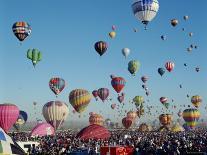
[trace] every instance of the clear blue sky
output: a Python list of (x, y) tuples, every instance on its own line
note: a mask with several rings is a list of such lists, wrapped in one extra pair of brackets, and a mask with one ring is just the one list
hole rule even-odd
[[(41, 115), (41, 108), (46, 102), (56, 99), (54, 95), (49, 88), (48, 83), (51, 77), (58, 76), (66, 80), (67, 84), (65, 88), (58, 98), (60, 100), (68, 103), (68, 96), (70, 91), (76, 88), (83, 88), (91, 91), (102, 87), (106, 87), (110, 89), (110, 95), (113, 99), (113, 103), (119, 103), (116, 99), (117, 95), (111, 86), (110, 81), (110, 74), (114, 74), (125, 78), (127, 82), (125, 87), (126, 99), (124, 109), (136, 108), (127, 102), (136, 95), (141, 95), (151, 101), (145, 105), (153, 105), (160, 106), (159, 110), (163, 107), (158, 100), (162, 95), (174, 100), (173, 104), (177, 106), (185, 104), (191, 104), (186, 95), (194, 95), (198, 94), (202, 96), (203, 102), (200, 108), (203, 118), (206, 117), (204, 108), (206, 105), (207, 98), (206, 91), (207, 63), (206, 59), (207, 55), (207, 19), (205, 21), (207, 0), (203, 0), (199, 4), (194, 0), (186, 0), (182, 1), (178, 0), (159, 0), (160, 5), (160, 9), (155, 19), (150, 23), (147, 31), (145, 31), (143, 26), (134, 16), (131, 9), (132, 0), (87, 0), (83, 1), (71, 0), (54, 1), (44, 0), (23, 1), (2, 0), (0, 7), (0, 56), (0, 103), (10, 102), (18, 105), (20, 109), (25, 110), (30, 113), (30, 116), (34, 116), (33, 101), (38, 103), (38, 111)], [(12, 31), (12, 24), (17, 21), (26, 21), (32, 26), (32, 34), (25, 40), (21, 46)], [(104, 117), (111, 117), (119, 114), (110, 108), (111, 103), (96, 102), (93, 98), (85, 113), (87, 116), (90, 111), (98, 112), (102, 109)], [(37, 64), (36, 68), (34, 69), (31, 62), (26, 57), (26, 52), (28, 48), (38, 48), (43, 54), (43, 60)], [(165, 62), (169, 60), (175, 62), (175, 70), (171, 73), (166, 73), (162, 79), (157, 72), (157, 67), (163, 67)], [(108, 51), (100, 58), (94, 49), (94, 43), (99, 40), (103, 40), (108, 42), (109, 46)], [(136, 76), (132, 78), (127, 69), (127, 64), (132, 59), (136, 59), (140, 61), (141, 67)], [(147, 98), (144, 91), (141, 87), (142, 83), (140, 79), (141, 75), (149, 75), (148, 85), (151, 95)], [(117, 29), (117, 37), (112, 41), (108, 36), (112, 25), (116, 25)], [(125, 60), (121, 53), (121, 49), (125, 47), (131, 48), (131, 55)], [(193, 43), (197, 44), (199, 48), (191, 53), (187, 53), (186, 48)], [(174, 29), (170, 24), (171, 18), (177, 18), (180, 22), (178, 26)], [(163, 34), (167, 36), (167, 40), (163, 41), (159, 38)], [(74, 120), (80, 118), (71, 114), (68, 118)], [(185, 22), (182, 17), (189, 14), (189, 20)], [(201, 71), (197, 74), (195, 70), (196, 65), (200, 67)], [(188, 32), (193, 32), (194, 36), (190, 38)], [(137, 28), (138, 32), (134, 33), (132, 28)], [(179, 89), (179, 84), (183, 84), (183, 89)], [(186, 68), (182, 65), (185, 63), (189, 64)], [(88, 122), (88, 117), (83, 118)], [(186, 31), (182, 32), (184, 26)], [(71, 112), (73, 108), (69, 105)], [(149, 116), (145, 116), (144, 120)], [(179, 109), (178, 107), (175, 114)]]

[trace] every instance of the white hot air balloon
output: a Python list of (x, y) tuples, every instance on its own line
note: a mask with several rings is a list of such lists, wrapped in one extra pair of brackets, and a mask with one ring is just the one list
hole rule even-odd
[(51, 101), (47, 103), (43, 106), (42, 112), (44, 117), (47, 122), (48, 123), (52, 125), (54, 127), (55, 131), (59, 128), (66, 119), (69, 113), (69, 111), (68, 107), (64, 102), (58, 101)]
[(147, 25), (147, 24), (154, 19), (159, 9), (159, 4), (158, 0), (135, 0), (133, 4), (132, 5), (132, 9), (135, 16), (139, 20), (145, 25), (145, 30)]
[(122, 50), (122, 54), (126, 57), (125, 58), (130, 54), (130, 49), (128, 48), (123, 48)]

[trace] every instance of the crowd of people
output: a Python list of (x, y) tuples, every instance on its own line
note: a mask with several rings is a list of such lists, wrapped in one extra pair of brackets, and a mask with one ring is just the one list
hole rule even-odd
[(175, 132), (177, 133), (169, 132), (140, 132), (125, 130), (115, 130), (111, 132), (111, 136), (108, 140), (94, 139), (90, 139), (86, 141), (76, 138), (76, 132), (70, 131), (66, 131), (58, 132), (55, 136), (35, 137), (31, 137), (26, 133), (14, 133), (10, 136), (16, 141), (35, 141), (39, 142), (39, 145), (31, 148), (28, 153), (34, 155), (38, 154), (47, 155), (45, 154), (56, 155), (69, 154), (74, 151), (81, 150), (87, 150), (88, 154), (95, 155), (100, 154), (100, 146), (129, 146), (134, 148), (134, 154), (146, 155), (149, 154), (153, 155), (168, 154), (174, 154), (172, 155), (180, 154), (195, 153), (193, 154), (203, 153), (203, 154), (207, 153), (207, 131), (203, 130), (190, 131), (186, 132)]

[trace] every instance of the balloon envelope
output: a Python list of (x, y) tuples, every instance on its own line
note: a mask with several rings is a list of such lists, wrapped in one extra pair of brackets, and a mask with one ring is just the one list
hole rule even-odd
[(54, 135), (55, 132), (54, 127), (47, 123), (40, 123), (36, 125), (32, 130), (30, 134), (30, 136), (39, 136), (40, 137), (50, 135)]

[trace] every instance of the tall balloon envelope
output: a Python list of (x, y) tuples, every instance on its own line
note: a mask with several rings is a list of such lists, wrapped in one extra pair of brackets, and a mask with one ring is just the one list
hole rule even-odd
[(111, 83), (112, 86), (117, 93), (120, 93), (124, 87), (126, 83), (125, 79), (121, 77), (110, 77), (112, 78)]
[(55, 78), (51, 78), (49, 82), (49, 86), (52, 91), (53, 91), (55, 95), (57, 95), (64, 89), (65, 85), (65, 80), (61, 78), (57, 77), (53, 77)]
[(22, 22), (18, 22), (14, 23), (12, 29), (14, 34), (19, 40), (20, 41), (24, 41), (31, 33), (31, 26), (26, 22), (20, 21)]
[(91, 95), (87, 90), (81, 89), (76, 89), (72, 91), (71, 91), (69, 95), (69, 101), (70, 103), (74, 108), (77, 112), (82, 113), (86, 108), (90, 102), (92, 96)]
[(166, 62), (165, 66), (168, 71), (171, 72), (174, 68), (175, 64), (172, 62)]
[(10, 104), (6, 103), (4, 104), (0, 104), (0, 127), (6, 132), (10, 131), (9, 130), (13, 125), (16, 121), (19, 115), (19, 110), (17, 106), (13, 104)]
[(130, 49), (128, 48), (123, 48), (122, 50), (122, 54), (123, 54), (125, 58), (129, 56), (128, 55), (130, 54)]
[(103, 102), (108, 98), (109, 94), (109, 89), (107, 88), (101, 88), (99, 89), (98, 90), (98, 95), (99, 97)]
[(159, 2), (156, 0), (135, 0), (135, 1), (132, 5), (132, 9), (134, 14), (136, 18), (142, 22), (142, 23), (146, 25), (155, 18), (156, 15), (159, 9)]
[(27, 58), (31, 60), (32, 61), (34, 68), (38, 62), (42, 60), (42, 56), (41, 52), (37, 49), (28, 49), (27, 54)]
[(183, 111), (183, 115), (182, 115), (184, 120), (185, 120), (187, 126), (191, 128), (192, 129), (194, 129), (197, 124), (198, 121), (200, 117), (200, 112), (196, 109), (186, 109)]
[(140, 66), (140, 65), (139, 61), (135, 60), (131, 60), (128, 64), (128, 70), (131, 74), (135, 76), (136, 72), (139, 70)]
[(66, 119), (69, 113), (69, 111), (68, 107), (64, 102), (58, 101), (51, 101), (47, 103), (43, 106), (42, 112), (44, 117), (47, 122), (53, 126), (56, 131), (63, 123)]
[(101, 56), (107, 51), (108, 46), (106, 42), (102, 41), (99, 41), (95, 43), (94, 47), (97, 53)]

